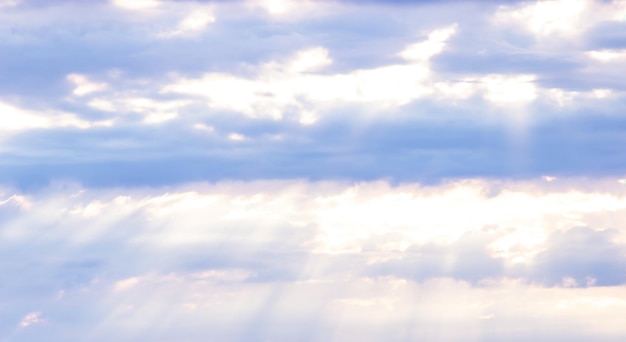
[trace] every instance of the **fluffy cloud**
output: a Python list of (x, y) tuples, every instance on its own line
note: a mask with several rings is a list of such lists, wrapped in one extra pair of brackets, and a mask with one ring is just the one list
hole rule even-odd
[(523, 23), (530, 32), (537, 35), (544, 36), (554, 34), (564, 34), (564, 35), (576, 33), (581, 27), (580, 25), (584, 19), (583, 15), (590, 5), (592, 1), (582, 0), (569, 1), (567, 0), (560, 0), (558, 1), (539, 1), (532, 3), (525, 3), (512, 7), (503, 7), (497, 15), (497, 19), (503, 22), (514, 22)]
[(453, 33), (453, 29), (432, 32), (428, 40), (420, 45), (410, 46), (400, 55), (414, 63), (384, 66), (380, 68), (357, 70), (344, 74), (333, 74), (315, 73), (316, 70), (328, 65), (332, 62), (326, 49), (321, 46), (299, 51), (284, 62), (270, 62), (259, 66), (257, 78), (251, 79), (220, 73), (205, 74), (201, 79), (180, 78), (162, 89), (163, 93), (176, 93), (206, 97), (211, 108), (239, 112), (252, 117), (268, 117), (280, 119), (290, 110), (295, 110), (299, 121), (306, 124), (314, 122), (312, 115), (321, 106), (344, 102), (364, 103), (386, 107), (403, 105), (431, 93), (426, 84), (429, 79), (428, 59), (433, 55), (440, 52), (446, 39)]
[(525, 27), (529, 31), (540, 38), (552, 36), (569, 36), (579, 34), (583, 31), (605, 21), (623, 21), (626, 13), (626, 4), (622, 1), (561, 0), (544, 0), (533, 2), (524, 2), (520, 4), (501, 7), (496, 15), (496, 20), (504, 24), (514, 23)]
[[(187, 262), (174, 257), (188, 255), (193, 260), (203, 246), (216, 246), (202, 253), (213, 259), (224, 253), (244, 253), (222, 260), (238, 267), (255, 265), (249, 257), (272, 250), (279, 253), (309, 254), (342, 258), (347, 254), (363, 259), (363, 266), (406, 257), (435, 261), (452, 253), (464, 253), (512, 267), (510, 275), (515, 275), (515, 267), (525, 265), (531, 269), (555, 262), (580, 261), (619, 263), (626, 236), (617, 223), (626, 210), (626, 203), (622, 188), (611, 189), (607, 183), (590, 183), (595, 190), (572, 190), (569, 180), (552, 180), (552, 190), (538, 190), (537, 184), (466, 181), (433, 187), (410, 185), (392, 187), (384, 183), (364, 183), (348, 187), (335, 183), (270, 182), (199, 185), (200, 190), (178, 190), (161, 194), (136, 190), (126, 193), (78, 189), (74, 191), (31, 196), (13, 195), (0, 203), (5, 211), (3, 236), (6, 243), (27, 244), (31, 242), (66, 245), (71, 249), (81, 246), (114, 244), (121, 248), (136, 246), (149, 255), (162, 249), (170, 250), (171, 262)], [(50, 234), (39, 236), (40, 222), (59, 222), (47, 228)], [(598, 269), (573, 268), (596, 278), (603, 276)], [(576, 250), (583, 246), (594, 246), (595, 254)], [(504, 276), (508, 272), (501, 270), (488, 273), (490, 277)], [(262, 260), (258, 260), (260, 268), (253, 271), (260, 275), (265, 271)], [(558, 268), (549, 266), (548, 274), (559, 274)], [(532, 279), (534, 272), (525, 275)], [(132, 222), (133, 229), (126, 228)], [(574, 277), (579, 274), (563, 274)]]

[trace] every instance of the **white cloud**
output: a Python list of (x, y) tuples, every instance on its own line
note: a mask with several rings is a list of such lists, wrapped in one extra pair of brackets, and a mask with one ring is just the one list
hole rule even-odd
[(209, 126), (205, 124), (199, 123), (197, 123), (193, 125), (193, 128), (199, 131), (202, 131), (208, 133), (213, 133), (215, 130), (215, 128), (211, 126)]
[(137, 277), (132, 277), (130, 278), (129, 278), (117, 281), (114, 285), (114, 290), (117, 291), (124, 291), (130, 289), (138, 284), (141, 280)]
[(73, 127), (81, 129), (85, 129), (93, 127), (104, 126), (108, 126), (112, 125), (112, 121), (89, 121), (81, 119), (74, 115), (69, 113), (55, 112), (37, 112), (23, 109), (6, 103), (0, 102), (0, 113), (3, 113), (0, 117), (0, 131), (11, 132), (33, 129), (48, 129), (60, 127)]
[(616, 1), (570, 0), (543, 0), (531, 2), (523, 2), (519, 4), (510, 6), (501, 6), (494, 16), (495, 22), (502, 25), (509, 25), (513, 24), (521, 26), (539, 38), (556, 37), (560, 38), (567, 37), (574, 38), (598, 24), (609, 21), (623, 21), (626, 13), (626, 2), (620, 0)]
[(75, 85), (73, 92), (74, 95), (78, 96), (82, 96), (90, 94), (95, 92), (99, 92), (104, 90), (109, 86), (105, 83), (98, 83), (90, 81), (85, 75), (77, 74), (69, 74), (66, 78), (67, 80)]
[(526, 103), (531, 102), (537, 98), (537, 88), (534, 83), (536, 76), (532, 75), (516, 75), (510, 76), (500, 75), (484, 76), (480, 81), (484, 86), (486, 90), (485, 95), (485, 99), (495, 104)]
[(254, 11), (260, 9), (267, 13), (272, 18), (282, 20), (296, 20), (304, 18), (309, 18), (320, 14), (329, 12), (333, 6), (333, 4), (329, 2), (305, 0), (247, 0), (245, 3), (248, 8)]
[(140, 10), (153, 9), (159, 7), (161, 1), (153, 0), (110, 0), (114, 6), (122, 8), (128, 10)]
[(331, 64), (333, 59), (330, 59), (328, 50), (322, 47), (314, 48), (303, 50), (296, 53), (292, 60), (288, 62), (286, 70), (293, 73), (301, 73), (318, 71), (320, 69)]
[(297, 2), (290, 0), (257, 0), (250, 3), (253, 6), (258, 6), (264, 9), (269, 13), (273, 15), (279, 15), (286, 14), (296, 9), (297, 9)]
[(26, 327), (31, 326), (31, 325), (43, 322), (43, 320), (41, 317), (41, 312), (33, 312), (28, 314), (24, 317), (20, 323), (20, 326), (25, 328)]
[(610, 97), (616, 93), (611, 89), (593, 89), (591, 92), (592, 96), (599, 99), (602, 99)]
[[(496, 255), (512, 259), (540, 249), (546, 237), (553, 232), (577, 226), (596, 226), (596, 219), (603, 213), (619, 213), (626, 216), (626, 190), (598, 184), (596, 191), (574, 191), (567, 180), (559, 179), (553, 191), (540, 191), (533, 185), (517, 184), (501, 185), (480, 181), (465, 181), (434, 187), (421, 187), (415, 184), (396, 187), (383, 183), (365, 183), (347, 187), (340, 184), (327, 185), (325, 191), (318, 191), (315, 184), (295, 182), (274, 183), (270, 182), (214, 185), (203, 192), (181, 191), (152, 196), (120, 194), (109, 200), (83, 195), (62, 200), (50, 199), (45, 201), (29, 199), (31, 203), (26, 214), (51, 206), (59, 208), (46, 213), (61, 213), (90, 220), (112, 219), (114, 223), (120, 216), (136, 212), (161, 228), (147, 231), (137, 230), (135, 238), (144, 237), (157, 244), (174, 245), (181, 243), (199, 243), (205, 239), (224, 238), (216, 235), (216, 231), (206, 231), (205, 226), (228, 221), (251, 221), (263, 226), (261, 222), (278, 218), (289, 225), (317, 227), (314, 248), (317, 252), (330, 253), (346, 251), (360, 251), (365, 244), (381, 253), (393, 253), (413, 244), (421, 244), (433, 242), (450, 244), (469, 232), (480, 232), (489, 227), (494, 234), (493, 250)], [(491, 187), (499, 187), (497, 195), (488, 195)], [(39, 218), (54, 221), (63, 220), (62, 216)], [(234, 140), (241, 140), (243, 136), (234, 132), (230, 137)], [(383, 236), (394, 236), (392, 240), (376, 241)], [(161, 225), (167, 222), (177, 222), (175, 226)], [(545, 186), (542, 180), (538, 185)]]
[(557, 180), (559, 178), (552, 176), (543, 176), (542, 179), (547, 182), (552, 182)]
[(437, 93), (441, 94), (444, 98), (448, 98), (464, 100), (468, 99), (474, 96), (480, 92), (482, 86), (479, 79), (474, 78), (467, 78), (451, 82), (447, 81), (441, 81), (434, 84)]
[(570, 277), (566, 277), (562, 279), (562, 286), (565, 287), (577, 287), (578, 284), (577, 283), (575, 279)]
[(514, 105), (527, 104), (533, 102), (538, 96), (538, 89), (534, 82), (536, 78), (536, 75), (514, 74), (509, 75), (503, 74), (489, 74), (489, 75), (470, 77), (465, 77), (453, 82), (445, 81), (440, 81), (435, 84), (435, 88), (440, 96), (456, 99), (466, 99), (479, 94), (487, 101), (495, 105)]
[[(220, 340), (243, 340), (251, 334), (258, 338), (275, 341), (301, 340), (305, 339), (342, 341), (427, 340), (434, 335), (440, 341), (515, 339), (527, 340), (539, 333), (573, 340), (583, 332), (597, 341), (626, 334), (622, 318), (626, 313), (625, 289), (621, 287), (566, 288), (560, 287), (545, 288), (513, 280), (493, 281), (483, 286), (473, 286), (465, 282), (445, 278), (419, 282), (408, 282), (392, 277), (366, 278), (339, 278), (316, 282), (245, 283), (236, 282), (223, 285), (215, 282), (195, 279), (187, 274), (168, 275), (147, 277), (144, 283), (119, 294), (90, 285), (89, 291), (72, 293), (75, 299), (62, 304), (85, 316), (81, 321), (89, 320), (92, 314), (98, 319), (98, 336), (103, 339), (130, 340), (140, 331), (149, 331), (156, 336), (210, 336)], [(71, 319), (59, 314), (59, 324), (68, 334), (81, 329)], [(99, 319), (98, 312), (104, 312), (106, 319)], [(444, 330), (453, 324), (458, 329)], [(313, 320), (316, 324), (313, 330), (310, 325)]]
[[(128, 80), (120, 79), (119, 72), (114, 72), (111, 78), (122, 83), (119, 85), (110, 85), (104, 82), (100, 82), (92, 81), (84, 75), (76, 74), (71, 74), (67, 76), (67, 80), (77, 85), (72, 94), (78, 97), (69, 99), (74, 102), (82, 102), (88, 107), (101, 111), (111, 113), (111, 116), (118, 117), (132, 113), (141, 115), (145, 124), (158, 124), (176, 119), (179, 114), (179, 110), (189, 105), (192, 101), (186, 99), (170, 100), (163, 100), (151, 98), (150, 96), (141, 96), (146, 92), (147, 85), (146, 80), (141, 80), (127, 81), (131, 84), (138, 84), (145, 88), (140, 90), (130, 89), (117, 90), (116, 88), (125, 86), (124, 82)], [(93, 95), (88, 97), (84, 95)]]
[(573, 101), (581, 95), (579, 92), (573, 91), (567, 91), (557, 88), (547, 89), (547, 96), (560, 108), (562, 108), (571, 105)]
[(188, 100), (176, 100), (164, 101), (143, 97), (134, 97), (117, 94), (113, 94), (108, 97), (100, 97), (92, 99), (86, 104), (90, 107), (103, 111), (115, 113), (136, 113), (143, 116), (143, 122), (147, 124), (156, 124), (172, 120), (178, 117), (178, 111), (192, 102)]
[(177, 94), (205, 98), (211, 109), (237, 112), (253, 118), (294, 119), (304, 125), (316, 123), (330, 107), (347, 104), (363, 105), (383, 111), (389, 111), (421, 99), (435, 99), (439, 101), (460, 100), (482, 97), (488, 104), (498, 107), (518, 108), (546, 98), (560, 108), (568, 107), (577, 99), (601, 99), (597, 92), (586, 94), (559, 89), (542, 89), (535, 83), (540, 75), (528, 74), (510, 74), (456, 75), (456, 80), (449, 80), (453, 76), (433, 73), (430, 67), (430, 58), (443, 52), (448, 40), (457, 32), (457, 24), (433, 30), (425, 41), (409, 45), (397, 55), (408, 62), (366, 69), (358, 69), (343, 73), (327, 73), (320, 71), (333, 63), (328, 50), (320, 46), (298, 51), (288, 58), (259, 65), (254, 76), (244, 77), (228, 73), (208, 73), (199, 78), (175, 77), (173, 82), (162, 87), (162, 93)]
[(593, 50), (586, 53), (591, 57), (591, 58), (602, 62), (606, 62), (619, 61), (626, 60), (626, 50)]
[(425, 43), (433, 45), (427, 52), (419, 52), (421, 48), (414, 46), (408, 48), (403, 54), (412, 63), (391, 65), (368, 69), (361, 69), (341, 74), (312, 73), (332, 63), (327, 50), (322, 47), (316, 47), (296, 52), (293, 57), (282, 63), (273, 61), (259, 66), (257, 78), (246, 78), (224, 73), (209, 73), (198, 79), (190, 79), (179, 77), (172, 83), (161, 88), (164, 93), (176, 93), (204, 97), (211, 108), (239, 112), (251, 117), (268, 117), (276, 119), (282, 119), (287, 111), (295, 111), (298, 120), (304, 124), (309, 124), (317, 120), (317, 111), (322, 107), (342, 103), (370, 104), (385, 107), (395, 107), (404, 105), (430, 94), (432, 90), (429, 84), (430, 74), (428, 59), (434, 55), (442, 51), (444, 42), (455, 32), (455, 25), (446, 28), (433, 31)]
[(225, 269), (218, 270), (214, 269), (211, 269), (191, 274), (190, 277), (197, 280), (201, 280), (217, 282), (242, 282), (247, 280), (257, 275), (256, 274), (247, 270), (243, 269)]
[(232, 133), (228, 135), (228, 139), (234, 141), (242, 141), (247, 140), (246, 136), (238, 133)]
[(0, 9), (5, 8), (15, 7), (19, 5), (21, 2), (21, 0), (0, 0)]
[(4, 200), (0, 200), (0, 206), (3, 205), (10, 204), (14, 204), (18, 207), (22, 209), (28, 209), (31, 205), (31, 204), (27, 198), (23, 196), (19, 195), (13, 195)]
[[(598, 286), (607, 275), (601, 272), (587, 275), (557, 275), (557, 283), (549, 284), (515, 271), (541, 267), (535, 261), (544, 249), (571, 249), (570, 245), (555, 246), (548, 237), (571, 231), (571, 227), (615, 227), (612, 236), (601, 230), (586, 229), (592, 237), (611, 236), (615, 239), (598, 244), (596, 239), (588, 239), (590, 250), (603, 250), (608, 242), (624, 250), (626, 233), (619, 223), (626, 221), (626, 188), (614, 186), (615, 180), (586, 181), (562, 178), (557, 181), (512, 182), (467, 180), (432, 186), (409, 184), (392, 186), (381, 181), (353, 184), (333, 182), (273, 181), (196, 184), (158, 189), (106, 189), (62, 188), (22, 196), (31, 204), (17, 211), (8, 210), (14, 201), (0, 201), (0, 246), (11, 259), (31, 265), (16, 273), (0, 266), (5, 275), (21, 281), (40, 281), (38, 288), (49, 289), (43, 296), (57, 300), (46, 302), (46, 326), (62, 326), (65, 332), (81, 328), (67, 311), (86, 317), (79, 322), (98, 322), (103, 338), (121, 340), (133, 332), (156, 328), (155, 334), (174, 333), (173, 327), (184, 326), (184, 332), (211, 330), (232, 338), (243, 326), (251, 326), (262, 312), (265, 338), (282, 341), (284, 336), (271, 333), (287, 326), (306, 334), (299, 322), (317, 321), (315, 329), (327, 337), (333, 332), (338, 340), (361, 340), (377, 331), (362, 331), (374, 323), (387, 339), (401, 326), (417, 327), (409, 333), (413, 340), (433, 328), (433, 320), (447, 326), (452, 323), (466, 327), (458, 340), (487, 318), (492, 325), (519, 327), (519, 322), (551, 321), (555, 327), (577, 322), (596, 337), (626, 332), (620, 319), (626, 312), (623, 286)], [(460, 261), (472, 266), (443, 278), (441, 273), (427, 274), (417, 279), (406, 273), (438, 267), (432, 260), (453, 266)], [(463, 242), (480, 237), (481, 244), (463, 255)], [(489, 261), (502, 262), (503, 270), (482, 274)], [(22, 321), (32, 324), (41, 321), (41, 314), (32, 313)], [(15, 306), (32, 297), (33, 293), (19, 293)], [(48, 258), (49, 250), (64, 251), (53, 263)], [(39, 253), (21, 253), (36, 243)], [(482, 250), (489, 260), (473, 257)], [(387, 276), (374, 271), (389, 269)], [(166, 314), (169, 324), (159, 324)]]
[(621, 96), (620, 92), (610, 89), (603, 88), (599, 89), (594, 89), (587, 91), (571, 91), (555, 88), (544, 90), (542, 89), (539, 93), (560, 108), (581, 108), (582, 105), (594, 106), (603, 101), (609, 100)]
[(366, 103), (383, 106), (401, 106), (430, 93), (425, 82), (428, 76), (428, 67), (418, 64), (384, 66), (374, 69), (357, 70), (348, 74), (323, 75), (319, 74), (299, 74), (285, 73), (278, 70), (263, 70), (257, 79), (247, 79), (228, 74), (216, 73), (207, 74), (199, 79), (178, 78), (175, 82), (162, 88), (164, 93), (175, 93), (199, 96), (207, 98), (209, 106), (215, 109), (235, 111), (251, 117), (268, 117), (280, 120), (288, 110), (295, 110), (300, 119), (303, 113), (307, 116), (319, 106), (341, 103)]
[(455, 24), (447, 27), (435, 30), (429, 34), (428, 39), (422, 42), (410, 45), (398, 55), (409, 61), (422, 61), (427, 60), (443, 51), (447, 41), (456, 33), (458, 24)]
[(588, 18), (586, 14), (589, 9), (590, 3), (588, 0), (544, 0), (542, 1), (524, 3), (514, 6), (504, 6), (499, 9), (496, 15), (496, 20), (501, 23), (505, 24), (515, 22), (526, 27), (531, 32), (539, 36), (547, 36), (555, 34), (564, 35), (571, 35), (579, 32), (583, 26), (582, 21)]
[(157, 35), (161, 38), (182, 37), (192, 37), (204, 31), (211, 23), (215, 22), (215, 17), (212, 8), (208, 7), (203, 8), (197, 8), (191, 11), (187, 16), (182, 19), (174, 29), (162, 32)]

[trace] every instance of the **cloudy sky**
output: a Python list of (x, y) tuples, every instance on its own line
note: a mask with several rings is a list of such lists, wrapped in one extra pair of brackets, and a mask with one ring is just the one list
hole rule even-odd
[(403, 0), (0, 0), (0, 341), (141, 341), (555, 341), (624, 341), (626, 337), (626, 76), (626, 0), (463, 1)]

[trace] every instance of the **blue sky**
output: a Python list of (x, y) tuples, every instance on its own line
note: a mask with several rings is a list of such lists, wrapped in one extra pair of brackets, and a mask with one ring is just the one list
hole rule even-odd
[(620, 341), (624, 339), (626, 264), (626, 78), (626, 3), (622, 1), (560, 0), (526, 1), (387, 1), (265, 0), (209, 1), (124, 0), (80, 1), (0, 0), (0, 341), (37, 341), (51, 335), (67, 341), (133, 341), (139, 338), (161, 341), (255, 341), (524, 340)]

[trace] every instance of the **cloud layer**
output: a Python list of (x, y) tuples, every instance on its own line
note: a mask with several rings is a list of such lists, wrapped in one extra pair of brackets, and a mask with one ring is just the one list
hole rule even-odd
[[(517, 331), (536, 331), (547, 340), (556, 337), (616, 339), (626, 334), (618, 319), (626, 309), (623, 290), (626, 283), (626, 232), (621, 226), (626, 214), (626, 189), (614, 180), (596, 181), (550, 179), (531, 182), (469, 180), (433, 186), (410, 184), (392, 186), (384, 182), (350, 184), (331, 182), (314, 183), (295, 181), (200, 184), (164, 189), (95, 190), (64, 183), (35, 193), (4, 192), (0, 203), (2, 278), (21, 280), (2, 283), (2, 338), (10, 340), (36, 339), (51, 334), (70, 341), (89, 335), (90, 340), (132, 340), (140, 336), (158, 340), (281, 340), (305, 339), (318, 340), (432, 338), (451, 341), (467, 335), (472, 340), (524, 339), (530, 337)], [(463, 331), (446, 333), (438, 326), (453, 324)]]
[[(16, 186), (41, 186), (63, 178), (97, 186), (130, 185), (140, 177), (148, 186), (232, 178), (387, 179), (427, 182), (449, 178), (482, 177), (538, 177), (542, 175), (620, 177), (622, 173), (624, 84), (619, 72), (624, 66), (626, 6), (620, 1), (458, 2), (345, 2), (239, 1), (195, 2), (149, 1), (103, 1), (90, 3), (66, 1), (48, 5), (35, 1), (7, 2), (0, 13), (4, 77), (0, 85), (0, 104), (4, 114), (0, 131), (3, 171), (0, 181)], [(174, 163), (182, 166), (160, 175), (139, 177), (135, 174)], [(100, 173), (103, 164), (114, 165), (115, 172)]]
[(626, 294), (626, 148), (626, 5), (625, 1), (559, 0), (524, 1), (284, 0), (198, 1), (134, 0), (77, 1), (0, 0), (0, 341), (39, 341), (54, 338), (65, 341), (555, 341), (625, 341)]

